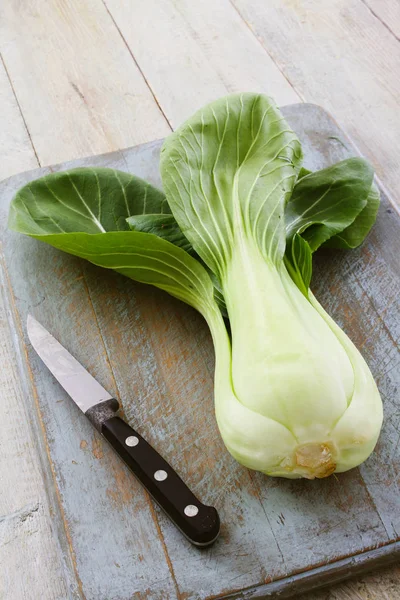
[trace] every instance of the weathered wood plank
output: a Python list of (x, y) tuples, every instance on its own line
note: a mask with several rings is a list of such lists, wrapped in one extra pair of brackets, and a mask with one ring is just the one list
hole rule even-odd
[(21, 3), (15, 0), (0, 4), (0, 48), (32, 139), (41, 163), (45, 165), (92, 154), (114, 150), (160, 137), (168, 132), (169, 128), (143, 78), (105, 8), (101, 0), (89, 0), (85, 2), (70, 0), (61, 3), (56, 0)]
[[(151, 598), (174, 598), (179, 592), (183, 598), (202, 599), (285, 576), (370, 549), (398, 537), (384, 513), (384, 499), (388, 502), (387, 514), (396, 512), (394, 489), (380, 484), (378, 468), (386, 453), (379, 450), (367, 464), (370, 481), (366, 490), (358, 470), (324, 482), (287, 482), (254, 475), (252, 484), (248, 471), (236, 464), (224, 450), (217, 432), (212, 410), (212, 347), (205, 324), (197, 314), (168, 296), (57, 252), (34, 241), (6, 234), (6, 258), (13, 256), (13, 284), (19, 312), (24, 315), (29, 305), (36, 304), (35, 313), (112, 392), (120, 392), (126, 415), (172, 463), (205, 501), (213, 502), (219, 508), (224, 525), (221, 538), (213, 548), (202, 553), (190, 546), (156, 508), (156, 519), (166, 543), (164, 550), (150, 525), (150, 515), (139, 485), (119, 466), (118, 459), (99, 439), (33, 354), (29, 355), (42, 409), (46, 413), (45, 426), (57, 482), (79, 574), (87, 598), (125, 598), (149, 592)], [(336, 253), (328, 256), (318, 278), (318, 295), (362, 347), (370, 330), (377, 332), (377, 340), (368, 340), (370, 362), (385, 359), (393, 342), (387, 334), (394, 326), (374, 296), (381, 273), (370, 260), (370, 243), (359, 254), (347, 255), (345, 264)], [(303, 131), (308, 166), (316, 168), (343, 157), (346, 151), (335, 124), (319, 109), (302, 105), (284, 110), (291, 123)], [(93, 163), (125, 168), (158, 183), (157, 159), (160, 143), (94, 159)], [(372, 249), (388, 269), (395, 269), (396, 241), (390, 254), (378, 250), (383, 240), (371, 236)], [(354, 281), (353, 256), (358, 271), (362, 266), (370, 286), (363, 296)], [(394, 441), (391, 427), (384, 430), (381, 446), (387, 449)], [(389, 229), (379, 216), (378, 226), (387, 232), (395, 229), (395, 215), (386, 213), (389, 220)], [(360, 324), (359, 313), (365, 310), (365, 325)], [(167, 572), (167, 559), (172, 563), (173, 577)], [(154, 561), (160, 565), (153, 582)], [(25, 276), (27, 283), (17, 278), (17, 271)], [(392, 387), (389, 398), (398, 403)], [(85, 509), (88, 503), (94, 508), (89, 515)], [(105, 533), (109, 546), (100, 543)], [(377, 504), (382, 521), (373, 504)]]
[(394, 200), (399, 203), (398, 186), (398, 175), (400, 168), (400, 115), (398, 104), (400, 93), (400, 78), (392, 75), (400, 72), (400, 44), (381, 22), (358, 0), (310, 0), (306, 3), (299, 0), (271, 0), (267, 3), (263, 0), (232, 0), (255, 34), (304, 100), (321, 105), (334, 114), (347, 134), (352, 138), (364, 155), (370, 159)]
[(3, 258), (0, 254), (0, 398), (1, 429), (0, 444), (0, 559), (1, 568), (0, 587), (0, 598), (7, 600), (13, 598), (23, 600), (38, 598), (45, 600), (78, 597), (78, 589), (73, 577), (68, 577), (65, 571), (65, 563), (69, 563), (68, 557), (63, 557), (59, 542), (53, 534), (52, 515), (50, 511), (44, 483), (44, 475), (40, 467), (37, 444), (31, 426), (31, 408), (24, 397), (25, 390), (21, 387), (19, 370), (9, 323), (11, 319), (11, 308), (4, 303), (7, 280), (3, 268)]
[(0, 113), (2, 117), (2, 123), (0, 129), (0, 180), (15, 174), (20, 171), (32, 169), (38, 166), (37, 160), (17, 102), (0, 55)]
[[(13, 334), (9, 326), (12, 320), (12, 306), (6, 301), (7, 279), (4, 269), (2, 250), (0, 245), (0, 406), (1, 418), (0, 455), (0, 561), (2, 575), (0, 579), (0, 597), (6, 599), (17, 598), (23, 600), (38, 598), (49, 600), (79, 597), (79, 589), (74, 575), (71, 561), (63, 546), (54, 534), (54, 512), (50, 507), (45, 485), (46, 475), (41, 466), (35, 432), (32, 428), (32, 406), (26, 402), (26, 390), (21, 385), (18, 366), (20, 359), (15, 352)], [(2, 126), (0, 130), (0, 179), (26, 169), (32, 169), (38, 166), (37, 159), (3, 63), (0, 57), (0, 110), (2, 117)]]
[(378, 19), (399, 39), (400, 37), (400, 5), (398, 0), (359, 0), (364, 3), (364, 5), (370, 9), (374, 16)]
[(149, 0), (145, 2), (138, 0), (105, 0), (106, 4), (145, 75), (163, 111), (174, 128), (204, 104), (228, 93), (240, 91), (256, 91), (270, 93), (279, 104), (297, 102), (301, 99), (251, 32), (228, 0), (223, 0), (216, 3), (210, 0), (195, 3), (188, 0)]
[[(154, 599), (162, 600), (176, 597), (175, 587), (153, 509), (141, 486), (132, 478), (113, 451), (106, 448), (102, 439), (54, 380), (49, 377), (36, 353), (28, 347), (29, 359), (40, 408), (40, 417), (44, 426), (54, 478), (48, 485), (56, 487), (64, 512), (64, 524), (84, 596), (88, 599), (111, 598), (120, 589), (129, 589), (131, 596), (151, 588)], [(54, 252), (50, 257), (41, 244), (32, 249), (27, 239), (28, 245), (18, 258), (13, 261), (11, 278), (18, 276), (21, 285), (12, 286), (20, 313), (21, 323), (25, 323), (27, 312), (40, 313), (42, 320), (112, 393), (118, 396), (113, 374), (96, 321), (79, 259), (72, 261), (60, 252)], [(29, 300), (21, 300), (27, 291), (29, 289)], [(32, 261), (25, 261), (27, 256), (26, 252), (31, 255)]]

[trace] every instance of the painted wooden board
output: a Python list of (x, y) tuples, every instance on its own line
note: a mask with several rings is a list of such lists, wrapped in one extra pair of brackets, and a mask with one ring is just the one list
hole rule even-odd
[[(351, 253), (325, 252), (316, 262), (313, 289), (324, 305), (360, 347), (376, 378), (385, 402), (385, 426), (375, 454), (360, 468), (334, 478), (314, 482), (271, 479), (243, 468), (228, 455), (219, 437), (213, 413), (213, 351), (210, 337), (202, 318), (187, 306), (159, 291), (133, 282), (62, 253), (43, 244), (5, 230), (6, 215), (12, 195), (20, 185), (46, 172), (67, 168), (63, 165), (14, 176), (1, 184), (0, 224), (11, 314), (10, 322), (20, 360), (21, 384), (43, 462), (53, 520), (53, 530), (70, 584), (66, 597), (99, 600), (152, 599), (209, 600), (213, 598), (265, 598), (278, 593), (287, 596), (400, 557), (400, 496), (398, 492), (400, 460), (399, 428), (399, 381), (400, 217), (384, 196), (377, 224), (364, 247)], [(201, 551), (190, 546), (167, 520), (43, 366), (26, 341), (25, 318), (30, 311), (123, 403), (125, 417), (151, 441), (204, 501), (218, 506), (223, 524), (221, 537), (211, 549)], [(304, 144), (307, 168), (320, 168), (356, 152), (334, 121), (321, 109), (312, 105), (293, 105), (283, 110)], [(68, 167), (80, 165), (103, 165), (133, 172), (159, 185), (158, 160), (160, 141), (119, 152), (68, 163)]]

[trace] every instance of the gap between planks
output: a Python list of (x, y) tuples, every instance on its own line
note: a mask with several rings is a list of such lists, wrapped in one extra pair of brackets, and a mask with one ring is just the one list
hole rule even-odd
[(248, 29), (264, 51), (275, 65), (289, 85), (293, 90), (298, 97), (301, 102), (305, 102), (306, 101), (304, 97), (301, 93), (290, 80), (284, 71), (264, 44), (262, 40), (253, 30), (250, 24), (244, 17), (239, 10), (235, 5), (232, 0), (229, 0), (229, 2), (234, 11), (236, 12), (244, 24)]
[(367, 0), (360, 0), (360, 1), (370, 12), (394, 37), (396, 40), (400, 42), (400, 38), (393, 30), (387, 22), (381, 18), (379, 14), (372, 8)]
[(13, 95), (19, 111), (20, 116), (29, 139), (31, 147), (34, 153), (38, 166), (41, 167), (42, 165), (39, 159), (33, 140), (23, 113), (20, 104), (13, 84), (6, 64), (3, 57), (0, 51), (0, 60), (3, 66), (5, 72)]
[[(11, 309), (13, 322), (18, 334), (19, 343), (22, 350), (21, 360), (25, 363), (25, 367), (24, 371), (28, 376), (30, 382), (27, 382), (31, 392), (36, 410), (36, 416), (35, 423), (38, 427), (40, 431), (47, 459), (46, 464), (50, 469), (53, 487), (57, 501), (58, 510), (62, 521), (66, 540), (68, 545), (69, 555), (71, 560), (76, 583), (78, 587), (81, 598), (85, 600), (82, 583), (78, 571), (75, 553), (72, 544), (72, 540), (64, 511), (60, 491), (56, 479), (55, 469), (52, 460), (45, 427), (39, 405), (38, 395), (33, 376), (29, 360), (27, 348), (24, 342), (24, 335), (19, 313), (17, 309), (13, 291), (6, 266), (1, 256), (1, 267), (5, 277), (5, 282), (7, 286), (7, 296), (9, 300)], [(43, 469), (43, 457), (39, 451), (40, 459), (40, 463)], [(45, 485), (46, 494), (49, 500), (49, 490), (47, 485)], [(36, 440), (36, 432), (33, 432)], [(53, 503), (49, 502), (50, 507)]]
[[(120, 416), (123, 417), (124, 415), (123, 405), (121, 403), (120, 391), (118, 385), (104, 338), (99, 322), (97, 313), (93, 303), (89, 286), (85, 274), (83, 267), (82, 269), (82, 273), (85, 291), (86, 292), (95, 323), (97, 329), (101, 340), (106, 359), (114, 384), (118, 401), (120, 406), (119, 411)], [(177, 581), (166, 543), (159, 521), (158, 516), (153, 505), (153, 501), (148, 492), (144, 488), (144, 493), (152, 518), (158, 536), (164, 553), (165, 558), (177, 595), (177, 600), (181, 600), (182, 596)], [(96, 431), (94, 435), (98, 435)]]
[(173, 130), (172, 126), (157, 97), (152, 87), (144, 73), (140, 65), (136, 59), (134, 54), (122, 32), (104, 0), (101, 0), (112, 22), (116, 28), (136, 67), (137, 67), (155, 102), (171, 131)]

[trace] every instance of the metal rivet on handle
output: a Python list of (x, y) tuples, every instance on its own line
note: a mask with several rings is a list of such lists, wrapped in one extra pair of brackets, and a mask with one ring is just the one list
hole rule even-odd
[(157, 470), (154, 474), (154, 478), (158, 481), (163, 481), (168, 477), (167, 473), (163, 470)]
[(139, 444), (139, 439), (135, 436), (130, 436), (125, 440), (125, 444), (130, 447), (133, 447)]
[(193, 517), (197, 515), (199, 511), (198, 507), (194, 505), (187, 505), (184, 510), (185, 515), (189, 517)]

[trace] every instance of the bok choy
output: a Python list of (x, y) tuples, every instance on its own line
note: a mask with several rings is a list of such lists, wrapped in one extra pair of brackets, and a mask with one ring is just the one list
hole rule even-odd
[[(8, 225), (13, 229), (139, 281), (155, 285), (197, 309), (209, 324), (215, 348), (215, 403), (218, 426), (228, 451), (243, 465), (275, 476), (318, 478), (355, 467), (371, 455), (382, 425), (382, 404), (374, 379), (359, 351), (324, 310), (310, 290), (312, 255), (320, 246), (351, 248), (361, 244), (376, 218), (380, 198), (370, 165), (362, 158), (351, 158), (313, 174), (302, 167), (302, 150), (300, 142), (270, 98), (256, 94), (238, 94), (225, 97), (203, 108), (166, 139), (161, 152), (160, 167), (165, 194), (133, 175), (109, 169), (77, 169), (49, 175), (23, 186), (12, 201)], [(230, 336), (227, 331), (224, 315), (230, 320)]]

